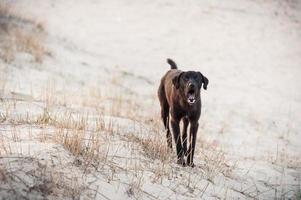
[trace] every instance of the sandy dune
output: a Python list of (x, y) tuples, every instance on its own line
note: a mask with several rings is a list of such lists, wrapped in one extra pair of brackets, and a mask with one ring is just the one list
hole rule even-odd
[[(301, 199), (301, 81), (301, 3), (295, 0), (196, 1), (166, 1), (152, 0), (99, 1), (49, 0), (40, 1), (26, 0), (4, 0), (14, 11), (30, 21), (14, 18), (22, 29), (38, 28), (37, 21), (46, 29), (42, 41), (46, 52), (41, 63), (37, 61), (32, 52), (17, 51), (11, 63), (0, 58), (0, 199), (164, 199)], [(202, 92), (203, 109), (198, 136), (195, 168), (181, 167), (175, 164), (174, 152), (167, 152), (164, 130), (160, 120), (159, 107), (156, 92), (161, 77), (169, 67), (165, 60), (172, 57), (183, 70), (199, 70), (209, 78), (208, 90)], [(0, 29), (2, 54), (5, 50), (4, 29)], [(9, 18), (3, 17), (0, 11), (0, 28)]]

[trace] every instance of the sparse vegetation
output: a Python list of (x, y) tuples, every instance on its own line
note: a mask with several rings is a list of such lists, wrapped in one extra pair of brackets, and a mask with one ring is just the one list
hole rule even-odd
[[(221, 5), (204, 2), (199, 8), (197, 4), (181, 4), (180, 10), (178, 3), (151, 2), (142, 5), (147, 9), (141, 9), (141, 4), (119, 1), (104, 3), (115, 8), (120, 2), (127, 6), (113, 14), (101, 1), (86, 1), (70, 6), (70, 2), (60, 1), (40, 1), (33, 5), (24, 1), (0, 1), (0, 199), (172, 199), (300, 199), (301, 164), (299, 138), (300, 127), (296, 116), (300, 115), (300, 101), (298, 79), (293, 77), (299, 72), (299, 47), (287, 48), (284, 43), (295, 42), (298, 35), (300, 22), (287, 20), (283, 17), (294, 3), (280, 5), (285, 11), (270, 9), (269, 5), (275, 6), (279, 1), (264, 1), (262, 6), (256, 1), (243, 1), (238, 9), (229, 2), (225, 2)], [(159, 76), (163, 70), (157, 58), (174, 51), (175, 55), (183, 55), (183, 63), (202, 61), (191, 70), (206, 70), (212, 86), (206, 91), (202, 90), (203, 113), (200, 122), (195, 155), (195, 168), (177, 166), (175, 152), (167, 147), (166, 134), (160, 117), (159, 104), (156, 92)], [(175, 10), (175, 22), (181, 24), (166, 23)], [(298, 85), (289, 96), (286, 88), (293, 88), (293, 84)], [(183, 26), (186, 30), (184, 44), (181, 37)], [(196, 26), (199, 18), (207, 26)], [(47, 44), (57, 56), (51, 57)], [(147, 24), (159, 24), (159, 30)], [(78, 14), (88, 11), (84, 19)], [(219, 36), (228, 37), (225, 41), (219, 40)], [(245, 36), (247, 32), (249, 42), (245, 44)], [(144, 23), (138, 24), (137, 15)], [(219, 70), (224, 64), (227, 70)], [(268, 54), (273, 47), (273, 56)], [(161, 20), (153, 18), (158, 14)], [(296, 73), (282, 73), (289, 70)], [(268, 62), (273, 59), (279, 63)], [(23, 14), (33, 11), (32, 15)], [(75, 18), (71, 12), (77, 12)], [(285, 35), (292, 38), (285, 40)], [(286, 117), (287, 108), (290, 112)], [(267, 78), (276, 75), (274, 79)]]
[(0, 46), (0, 58), (4, 61), (8, 63), (12, 62), (15, 58), (18, 52), (25, 52), (33, 56), (34, 61), (41, 63), (45, 55), (50, 54), (46, 49), (45, 44), (45, 35), (46, 37), (45, 29), (42, 23), (26, 17), (16, 10), (9, 4), (5, 2), (0, 2), (0, 35), (1, 39)]
[[(20, 144), (22, 141), (21, 132), (18, 127), (22, 124), (27, 124), (30, 128), (29, 134), (31, 139), (37, 139), (41, 144), (50, 143), (58, 144), (64, 147), (65, 151), (70, 152), (73, 157), (73, 164), (85, 173), (94, 173), (99, 170), (103, 171), (108, 182), (114, 181), (122, 173), (127, 173), (130, 181), (128, 187), (127, 194), (138, 200), (144, 192), (142, 188), (144, 181), (147, 172), (154, 183), (163, 183), (163, 181), (177, 176), (173, 168), (173, 155), (167, 147), (163, 131), (159, 120), (141, 118), (139, 121), (133, 120), (128, 120), (124, 126), (121, 118), (106, 117), (103, 110), (99, 113), (98, 105), (86, 103), (86, 106), (90, 105), (95, 106), (96, 113), (79, 113), (74, 111), (70, 108), (66, 107), (69, 103), (64, 103), (65, 108), (59, 112), (54, 112), (56, 106), (60, 106), (58, 99), (54, 100), (55, 90), (51, 90), (51, 94), (47, 95), (41, 103), (44, 107), (39, 114), (34, 115), (29, 113), (24, 116), (19, 116), (15, 117), (11, 115), (12, 111), (17, 106), (10, 106), (6, 102), (6, 123), (13, 124), (15, 128), (11, 129), (11, 141), (16, 144), (11, 144), (9, 138), (1, 138), (1, 144), (3, 151), (0, 152), (2, 156), (8, 156), (14, 154), (16, 148), (18, 154), (22, 154), (22, 150)], [(186, 171), (182, 178), (183, 187), (187, 187), (187, 190), (197, 190), (198, 185), (196, 180), (209, 179), (214, 179), (219, 173), (223, 173), (226, 166), (219, 155), (215, 157), (210, 157), (210, 162), (199, 171), (198, 179), (191, 179), (192, 172)], [(37, 185), (32, 189), (50, 196), (56, 191), (57, 183), (46, 181), (47, 185)], [(116, 146), (124, 145), (128, 146), (132, 156), (128, 157), (118, 150), (112, 141), (121, 138), (121, 144)], [(126, 114), (125, 107), (118, 102), (113, 103), (113, 107), (118, 110), (122, 108)], [(130, 124), (133, 128), (125, 132), (124, 128)], [(37, 134), (33, 134), (32, 129), (38, 129)], [(74, 191), (77, 195), (81, 192), (79, 191)], [(141, 157), (138, 161), (135, 156)], [(123, 167), (125, 159), (127, 164)], [(123, 98), (119, 100), (123, 103)], [(41, 184), (45, 184), (42, 180)]]
[[(110, 183), (118, 181), (121, 174), (126, 173), (129, 181), (126, 192), (129, 197), (140, 199), (145, 193), (143, 186), (147, 177), (155, 184), (162, 184), (168, 180), (173, 180), (180, 177), (180, 182), (176, 181), (174, 187), (181, 187), (193, 197), (203, 196), (210, 186), (218, 183), (222, 177), (231, 181), (237, 177), (235, 164), (228, 164), (226, 153), (213, 141), (207, 140), (202, 135), (198, 142), (200, 147), (196, 153), (197, 157), (202, 161), (197, 169), (184, 168), (180, 169), (174, 165), (174, 154), (167, 148), (165, 134), (159, 118), (151, 116), (138, 119), (133, 118), (134, 113), (125, 111), (133, 107), (125, 107), (119, 102), (125, 102), (122, 98), (117, 101), (113, 101), (111, 106), (118, 110), (123, 109), (123, 114), (114, 114), (127, 118), (110, 117), (111, 111), (100, 109), (101, 104), (94, 104), (94, 97), (85, 95), (82, 100), (79, 100), (80, 93), (75, 101), (68, 101), (68, 92), (64, 92), (64, 102), (59, 99), (54, 87), (46, 87), (43, 95), (43, 101), (39, 100), (41, 106), (39, 114), (28, 113), (24, 115), (13, 115), (18, 106), (18, 100), (7, 100), (2, 103), (5, 112), (1, 113), (2, 122), (12, 126), (8, 134), (2, 135), (0, 139), (0, 156), (8, 158), (12, 155), (23, 155), (24, 148), (21, 144), (24, 140), (24, 131), (19, 128), (26, 123), (28, 127), (28, 139), (37, 141), (41, 144), (57, 144), (63, 147), (65, 152), (69, 152), (72, 159), (72, 166), (78, 168), (86, 177), (101, 172), (102, 176)], [(35, 184), (25, 189), (45, 196), (63, 194), (67, 196), (78, 197), (83, 191), (92, 192), (88, 187), (77, 181), (71, 183), (71, 189), (54, 171), (47, 175), (45, 173), (42, 181), (37, 178), (42, 174), (35, 174)], [(261, 191), (257, 189), (249, 191), (243, 189), (231, 188), (226, 192), (232, 191), (247, 197), (257, 198)], [(94, 112), (78, 112), (67, 106), (76, 103), (82, 105), (82, 101), (86, 101), (84, 105), (93, 108)], [(14, 177), (5, 169), (1, 169), (1, 181), (14, 182)], [(125, 155), (120, 149), (124, 146), (129, 149), (130, 153)], [(40, 158), (33, 156), (29, 156), (30, 159), (35, 159), (37, 163), (41, 162)], [(108, 97), (98, 96), (100, 102)], [(17, 189), (13, 188), (14, 193), (22, 195)], [(56, 112), (56, 107), (65, 107)], [(118, 145), (113, 140), (120, 141)], [(37, 170), (41, 170), (45, 172), (43, 167)], [(69, 95), (74, 99), (74, 94)], [(37, 167), (45, 165), (38, 164)], [(278, 192), (277, 196), (283, 193)], [(294, 166), (288, 162), (289, 166)]]
[(25, 157), (18, 157), (12, 158), (8, 157), (6, 158), (2, 158), (0, 161), (2, 167), (1, 172), (2, 178), (4, 179), (0, 180), (1, 185), (1, 189), (0, 194), (1, 198), (13, 198), (20, 199), (35, 198), (56, 197), (60, 198), (65, 197), (74, 199), (78, 199), (81, 195), (81, 191), (86, 187), (80, 183), (80, 178), (76, 177), (71, 174), (61, 173), (64, 171), (58, 168), (54, 168), (43, 163), (39, 160), (35, 158)]

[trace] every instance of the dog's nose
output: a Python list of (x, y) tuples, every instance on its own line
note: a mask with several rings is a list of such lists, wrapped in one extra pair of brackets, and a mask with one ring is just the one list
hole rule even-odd
[(188, 85), (188, 93), (193, 94), (195, 92), (195, 88), (194, 84), (190, 83)]

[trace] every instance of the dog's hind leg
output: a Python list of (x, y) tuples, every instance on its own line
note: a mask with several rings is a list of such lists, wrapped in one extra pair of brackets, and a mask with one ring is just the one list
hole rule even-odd
[(187, 130), (189, 123), (189, 119), (187, 117), (183, 117), (183, 127), (182, 134), (183, 150), (185, 156), (189, 155), (188, 154), (187, 149)]
[(164, 126), (166, 130), (166, 132), (167, 144), (169, 148), (172, 148), (172, 137), (170, 132), (169, 123), (169, 107), (167, 103), (163, 105), (162, 104), (161, 111), (161, 115)]
[(164, 89), (162, 85), (160, 85), (158, 92), (158, 96), (160, 101), (161, 109), (161, 116), (164, 126), (166, 130), (167, 146), (172, 149), (172, 137), (170, 132), (169, 123), (169, 106), (166, 98), (165, 95)]

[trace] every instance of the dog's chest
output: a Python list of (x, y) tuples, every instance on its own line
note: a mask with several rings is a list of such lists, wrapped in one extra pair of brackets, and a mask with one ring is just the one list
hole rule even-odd
[(174, 110), (177, 114), (179, 118), (185, 117), (194, 118), (200, 115), (200, 112), (201, 106), (197, 104), (192, 106), (188, 105), (182, 105), (178, 104), (178, 106), (177, 104), (173, 110)]

